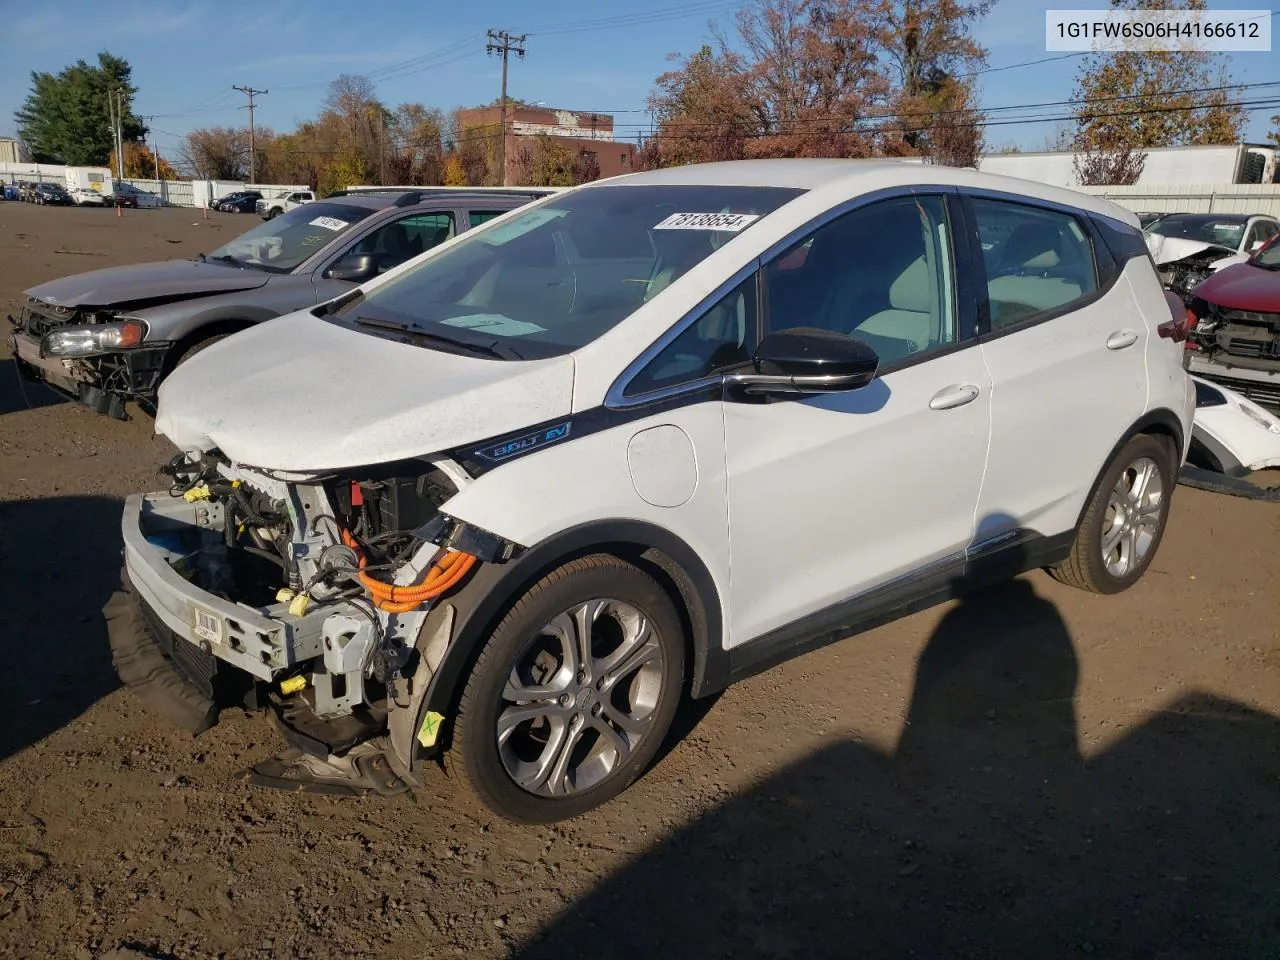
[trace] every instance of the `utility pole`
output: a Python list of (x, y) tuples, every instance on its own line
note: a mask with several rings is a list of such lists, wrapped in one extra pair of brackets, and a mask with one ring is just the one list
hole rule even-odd
[[(158, 148), (150, 126), (148, 126), (146, 132), (153, 159), (154, 179), (158, 181), (162, 179), (160, 175)], [(141, 118), (150, 122), (156, 118), (153, 116), (146, 116)]]
[(247, 104), (249, 123), (250, 149), (250, 175), (249, 182), (254, 184), (256, 176), (255, 149), (254, 102), (254, 96), (266, 95), (269, 91), (264, 89), (260, 90), (246, 86), (237, 86), (233, 85), (233, 89), (245, 93), (248, 100)]
[(500, 114), (499, 159), (501, 174), (501, 186), (508, 185), (506, 146), (507, 132), (506, 121), (507, 97), (508, 61), (510, 52), (516, 52), (522, 59), (525, 54), (523, 44), (528, 35), (513, 36), (507, 31), (488, 30), (486, 52), (490, 54), (499, 53), (502, 58), (502, 68)]
[(123, 179), (124, 175), (123, 141), (122, 132), (122, 111), (123, 107), (120, 88), (110, 88), (107, 93), (107, 97), (114, 153), (116, 157), (115, 174), (117, 179)]

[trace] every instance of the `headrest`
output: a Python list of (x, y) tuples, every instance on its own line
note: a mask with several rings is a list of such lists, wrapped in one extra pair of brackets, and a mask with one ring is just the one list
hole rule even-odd
[(1057, 266), (1060, 262), (1059, 252), (1060, 234), (1056, 228), (1048, 224), (1033, 223), (1022, 225), (1015, 229), (1007, 240), (1002, 253), (1002, 263), (1006, 266), (1017, 266), (1027, 269), (1045, 269)]
[(889, 290), (889, 301), (892, 308), (899, 310), (927, 313), (931, 310), (931, 296), (928, 269), (925, 257), (921, 256), (911, 263), (892, 284)]

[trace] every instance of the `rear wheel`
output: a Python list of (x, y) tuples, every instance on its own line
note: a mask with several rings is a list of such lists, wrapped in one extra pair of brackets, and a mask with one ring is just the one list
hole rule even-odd
[(1176, 458), (1172, 441), (1165, 438), (1139, 434), (1128, 441), (1104, 474), (1086, 510), (1076, 534), (1070, 556), (1049, 572), (1064, 583), (1095, 593), (1110, 594), (1121, 592), (1137, 582), (1150, 564), (1163, 537), (1170, 508), (1170, 498), (1176, 482)]
[(493, 812), (519, 823), (545, 823), (574, 817), (611, 799), (633, 782), (651, 762), (671, 724), (682, 690), (685, 658), (680, 618), (669, 597), (654, 580), (632, 565), (610, 555), (595, 555), (571, 562), (547, 575), (524, 595), (495, 629), (468, 678), (459, 709), (453, 748), (468, 783)]

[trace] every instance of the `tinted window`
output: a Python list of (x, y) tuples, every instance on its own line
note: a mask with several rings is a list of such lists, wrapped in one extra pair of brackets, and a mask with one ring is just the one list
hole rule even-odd
[(375, 230), (356, 244), (349, 253), (364, 254), (374, 254), (380, 274), (442, 243), (455, 235), (454, 218), (452, 212), (437, 212), (416, 215), (392, 221)]
[(769, 332), (796, 327), (816, 327), (848, 334), (869, 344), (886, 365), (957, 341), (950, 229), (942, 197), (906, 197), (877, 203), (854, 211), (826, 225), (765, 266), (766, 325)]
[(259, 225), (208, 254), (208, 259), (228, 258), (238, 264), (272, 272), (288, 272), (375, 211), (356, 205), (318, 202), (295, 208)]
[(564, 353), (594, 340), (669, 287), (706, 258), (802, 191), (777, 188), (618, 184), (587, 187), (557, 195), (507, 221), (464, 234), (451, 248), (376, 289), (331, 319), (342, 324), (366, 318), (392, 324), (415, 325), (442, 338), (470, 329), (527, 357)]
[(472, 228), (503, 215), (506, 211), (474, 211), (468, 211), (468, 215)]
[(749, 361), (755, 350), (757, 330), (757, 279), (755, 274), (738, 286), (702, 315), (667, 346), (626, 386), (625, 394), (631, 396), (699, 379)]
[(990, 304), (992, 329), (1000, 329), (1045, 312), (1060, 308), (1089, 295), (1097, 289), (1097, 277), (1091, 244), (1082, 224), (1069, 214), (1013, 203), (975, 198), (972, 203), (982, 247)]

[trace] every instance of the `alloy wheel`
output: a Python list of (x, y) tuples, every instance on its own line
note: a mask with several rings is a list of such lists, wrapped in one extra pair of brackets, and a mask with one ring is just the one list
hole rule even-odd
[(1102, 560), (1108, 572), (1116, 578), (1125, 578), (1143, 563), (1159, 535), (1164, 503), (1164, 484), (1160, 469), (1151, 457), (1141, 457), (1130, 464), (1122, 471), (1109, 496), (1102, 526), (1101, 545)]
[(562, 797), (595, 787), (622, 765), (650, 731), (662, 691), (665, 658), (659, 636), (647, 617), (633, 605), (614, 599), (594, 599), (560, 612), (529, 640), (515, 660), (503, 690), (495, 731), (501, 762), (511, 780), (526, 791), (540, 796)]

